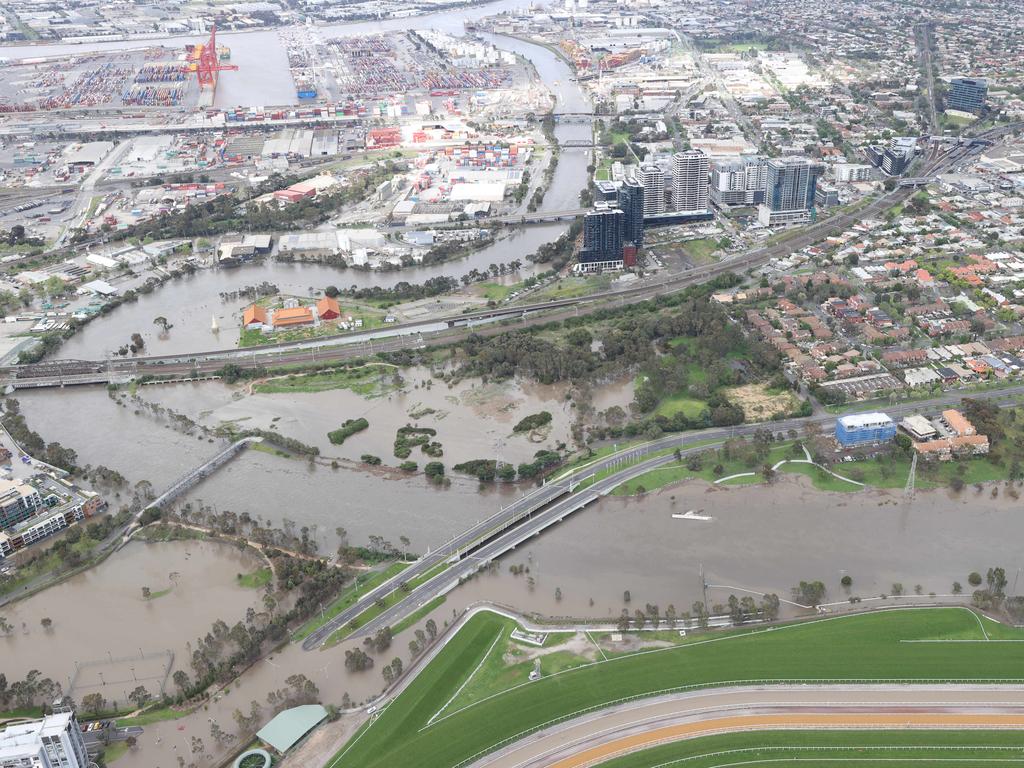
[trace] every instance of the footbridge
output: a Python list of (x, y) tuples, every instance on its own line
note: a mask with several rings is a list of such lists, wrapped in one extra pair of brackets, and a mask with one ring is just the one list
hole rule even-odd
[(174, 482), (171, 486), (140, 511), (139, 516), (147, 510), (160, 507), (174, 500), (210, 475), (237, 455), (243, 450), (251, 445), (262, 442), (263, 438), (257, 436), (244, 438), (233, 443), (202, 464), (194, 468)]

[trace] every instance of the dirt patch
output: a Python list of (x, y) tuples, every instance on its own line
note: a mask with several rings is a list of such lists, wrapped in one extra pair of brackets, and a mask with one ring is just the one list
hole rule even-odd
[(799, 400), (794, 392), (788, 391), (773, 394), (769, 392), (767, 384), (757, 383), (723, 389), (723, 391), (730, 401), (742, 408), (747, 421), (757, 421), (770, 419), (777, 414), (788, 414), (799, 406)]
[(645, 639), (639, 634), (622, 634), (622, 641), (612, 641), (609, 635), (605, 634), (595, 638), (602, 649), (616, 653), (633, 652), (649, 649), (673, 647), (673, 643), (663, 640)]
[(538, 658), (557, 652), (568, 652), (593, 662), (597, 657), (597, 649), (584, 633), (578, 631), (570, 638), (559, 644), (541, 648), (531, 647), (513, 641), (509, 642), (509, 649), (503, 658), (506, 665), (511, 665)]
[(355, 733), (367, 718), (363, 711), (352, 715), (344, 715), (336, 721), (325, 723), (318, 728), (296, 748), (288, 753), (286, 757), (278, 764), (280, 768), (322, 768), (344, 745)]

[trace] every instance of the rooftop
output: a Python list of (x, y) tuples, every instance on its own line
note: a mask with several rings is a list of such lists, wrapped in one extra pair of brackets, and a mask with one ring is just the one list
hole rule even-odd
[(258, 738), (272, 747), (280, 753), (287, 751), (313, 728), (327, 717), (327, 711), (322, 705), (316, 704), (295, 707), (281, 712), (257, 733)]

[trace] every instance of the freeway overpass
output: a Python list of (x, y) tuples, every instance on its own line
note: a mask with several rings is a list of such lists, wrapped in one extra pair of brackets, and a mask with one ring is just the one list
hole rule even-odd
[[(626, 448), (576, 469), (565, 471), (456, 537), (434, 552), (426, 554), (402, 573), (368, 593), (304, 640), (303, 649), (310, 650), (319, 647), (335, 632), (344, 627), (381, 599), (395, 592), (401, 582), (414, 585), (406, 596), (357, 629), (355, 636), (368, 635), (385, 626), (393, 625), (437, 597), (445, 594), (481, 568), (609, 493), (621, 484), (674, 461), (676, 448), (683, 455), (715, 448), (730, 437), (749, 435), (762, 428), (781, 433), (815, 424), (824, 429), (833, 428), (835, 416), (821, 416), (709, 429), (667, 436), (639, 445)], [(1024, 396), (1024, 383), (1015, 387), (969, 394), (973, 397), (997, 401), (1015, 401)], [(964, 393), (952, 393), (911, 405), (917, 410), (933, 410), (956, 404)]]

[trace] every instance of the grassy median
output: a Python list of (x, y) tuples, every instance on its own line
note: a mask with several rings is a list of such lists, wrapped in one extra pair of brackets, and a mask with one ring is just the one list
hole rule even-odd
[[(471, 676), (506, 625), (504, 618), (482, 613), (469, 621), (430, 665), (351, 743), (328, 764), (328, 768), (381, 768), (398, 765), (451, 766), (553, 722), (628, 698), (693, 687), (753, 681), (812, 681), (917, 680), (1002, 681), (1024, 678), (1024, 642), (987, 642), (986, 629), (998, 627), (964, 608), (896, 610), (708, 634), (703, 639), (674, 647), (594, 663), (512, 687), (425, 726)], [(1024, 639), (1024, 631), (1004, 630), (1005, 639)], [(977, 642), (905, 642), (923, 640), (969, 639)]]

